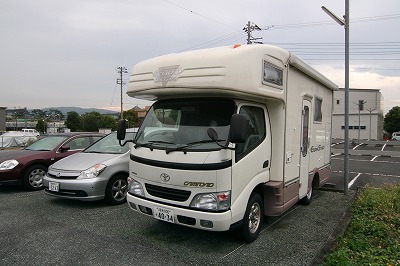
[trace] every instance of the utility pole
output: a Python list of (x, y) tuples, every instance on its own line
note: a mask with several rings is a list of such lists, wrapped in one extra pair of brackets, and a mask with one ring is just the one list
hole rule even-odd
[(120, 99), (121, 97), (120, 107), (121, 119), (123, 119), (123, 99), (122, 88), (124, 84), (122, 77), (124, 73), (128, 73), (126, 68), (124, 67), (117, 67), (117, 71), (120, 75), (120, 78), (117, 79), (117, 84), (120, 84)]
[(248, 22), (244, 28), (243, 29), (247, 34), (247, 44), (258, 43), (263, 43), (261, 42), (256, 42), (256, 40), (259, 40), (263, 38), (256, 38), (252, 37), (252, 34), (251, 34), (254, 30), (261, 31), (261, 28), (254, 23), (253, 23), (249, 21)]
[(369, 130), (369, 140), (371, 140), (371, 132), (372, 128), (370, 127), (372, 127), (372, 123), (371, 119), (372, 121), (371, 117), (372, 113), (375, 109), (373, 108), (368, 108), (370, 109), (366, 109), (370, 114)]

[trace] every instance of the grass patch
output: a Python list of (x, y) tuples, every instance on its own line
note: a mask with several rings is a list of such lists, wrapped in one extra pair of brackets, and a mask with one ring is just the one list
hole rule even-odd
[(350, 223), (343, 236), (338, 239), (337, 245), (334, 249), (325, 259), (324, 265), (400, 265), (400, 184), (388, 185), (382, 188), (375, 188), (367, 187), (362, 190), (352, 207), (352, 218)]

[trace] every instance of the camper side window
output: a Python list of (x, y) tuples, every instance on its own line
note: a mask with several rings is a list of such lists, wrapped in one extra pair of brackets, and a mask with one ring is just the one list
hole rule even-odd
[(283, 69), (280, 68), (269, 62), (264, 60), (263, 67), (263, 84), (270, 85), (276, 85), (280, 87), (284, 86), (283, 85)]
[(317, 97), (315, 98), (314, 111), (314, 122), (322, 122), (322, 99)]
[(254, 106), (242, 106), (239, 113), (245, 115), (249, 121), (250, 127), (246, 141), (243, 143), (238, 143), (236, 147), (236, 161), (240, 160), (243, 157), (258, 146), (266, 137), (266, 127), (265, 122), (264, 111), (262, 108)]

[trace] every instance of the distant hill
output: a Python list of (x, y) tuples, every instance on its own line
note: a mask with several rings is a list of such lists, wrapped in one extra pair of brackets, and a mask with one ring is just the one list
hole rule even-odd
[(51, 107), (47, 108), (44, 108), (40, 110), (47, 111), (51, 109), (55, 109), (58, 110), (62, 112), (64, 116), (67, 116), (67, 113), (70, 112), (74, 111), (81, 115), (87, 113), (93, 112), (93, 111), (97, 112), (101, 114), (106, 114), (115, 115), (120, 113), (118, 112), (117, 112), (109, 110), (93, 108), (89, 108), (71, 107)]

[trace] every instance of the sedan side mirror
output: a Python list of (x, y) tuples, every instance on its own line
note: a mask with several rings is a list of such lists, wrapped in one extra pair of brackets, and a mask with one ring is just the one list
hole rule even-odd
[(70, 146), (64, 145), (65, 146), (61, 146), (59, 149), (60, 152), (65, 152), (69, 150), (70, 150)]

